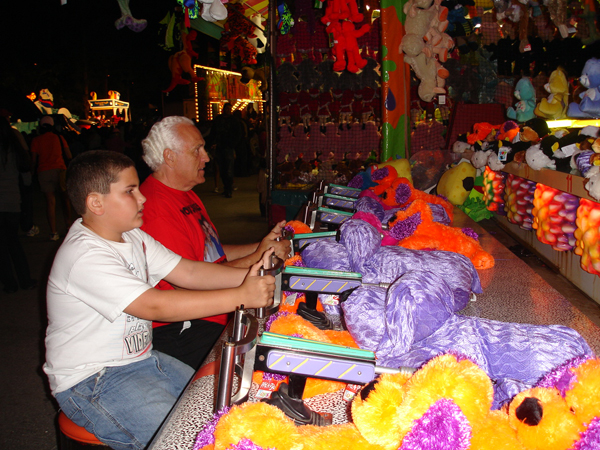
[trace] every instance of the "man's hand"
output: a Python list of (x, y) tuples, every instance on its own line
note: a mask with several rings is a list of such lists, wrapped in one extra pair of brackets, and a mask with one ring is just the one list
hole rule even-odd
[(244, 281), (240, 287), (240, 303), (245, 305), (248, 308), (260, 308), (269, 306), (273, 304), (275, 288), (275, 278), (271, 275), (259, 276), (259, 269), (262, 267), (270, 267), (269, 263), (271, 254), (273, 253), (273, 248), (265, 252), (260, 260), (256, 263), (252, 265)]
[(263, 254), (270, 248), (274, 248), (275, 255), (284, 261), (292, 256), (291, 240), (287, 239), (283, 239), (279, 241), (275, 240), (282, 235), (282, 231), (286, 223), (285, 221), (282, 221), (277, 224), (265, 238), (260, 243), (256, 253)]

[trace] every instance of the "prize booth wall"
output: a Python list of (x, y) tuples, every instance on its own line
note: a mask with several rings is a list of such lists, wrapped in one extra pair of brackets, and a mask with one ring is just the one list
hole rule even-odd
[[(490, 38), (479, 32), (478, 47), (468, 45), (448, 60), (449, 74), (458, 74), (458, 80), (447, 79), (445, 98), (426, 103), (418, 97), (419, 80), (413, 78), (398, 48), (404, 34), (405, 16), (401, 13), (404, 2), (381, 4), (380, 43), (373, 55), (363, 48), (365, 60), (375, 62), (377, 88), (363, 84), (359, 74), (324, 70), (333, 60), (323, 57), (329, 50), (315, 52), (314, 43), (320, 39), (309, 27), (310, 20), (296, 20), (289, 33), (277, 33), (272, 75), (270, 105), (277, 114), (270, 132), (278, 138), (272, 147), (273, 173), (284, 164), (292, 164), (296, 170), (285, 183), (280, 183), (272, 190), (292, 193), (312, 184), (330, 168), (332, 178), (322, 180), (343, 182), (338, 167), (373, 155), (374, 162), (395, 158), (410, 158), (413, 176), (423, 154), (445, 154), (440, 161), (431, 156), (432, 166), (445, 164), (459, 133), (477, 133), (473, 125), (484, 122), (497, 125), (506, 122), (506, 110), (514, 104), (514, 84), (524, 73), (515, 60), (506, 65), (493, 59), (481, 43)], [(315, 411), (332, 415), (334, 428), (302, 427), (277, 428), (282, 422), (257, 414), (257, 422), (243, 415), (244, 409), (266, 396), (282, 380), (259, 373), (235, 381), (246, 387), (250, 400), (230, 412), (212, 409), (219, 394), (215, 388), (227, 354), (233, 364), (240, 359), (237, 348), (251, 347), (250, 339), (234, 337), (243, 329), (231, 326), (199, 370), (150, 446), (151, 450), (178, 448), (212, 449), (233, 446), (239, 441), (239, 448), (317, 448), (333, 446), (341, 448), (372, 448), (360, 434), (343, 434), (354, 430), (351, 420), (368, 438), (397, 440), (388, 412), (380, 414), (375, 406), (372, 421), (361, 421), (366, 410), (359, 410), (361, 403), (369, 404), (378, 388), (354, 397), (353, 385), (335, 386), (329, 392), (305, 399), (305, 403)], [(522, 163), (512, 162), (499, 171), (482, 168), (482, 202), (485, 209), (521, 232), (569, 260), (569, 272), (586, 272), (598, 286), (592, 254), (600, 254), (598, 242), (586, 241), (580, 253), (575, 250), (581, 237), (572, 223), (560, 223), (556, 242), (551, 242), (550, 234), (532, 230), (556, 231), (556, 223), (544, 224), (545, 219), (556, 217), (574, 220), (581, 206), (588, 219), (600, 217), (598, 201), (584, 188), (585, 178), (555, 170), (535, 170)], [(555, 294), (523, 261), (504, 247), (472, 219), (455, 208), (455, 226), (477, 232), (482, 246), (495, 260), (494, 268), (479, 271), (484, 291), (459, 314), (461, 320), (496, 320), (521, 324), (561, 324), (577, 329), (596, 352), (600, 349), (600, 330), (559, 295)], [(429, 435), (448, 429), (445, 417), (403, 447), (397, 441), (392, 445), (373, 445), (373, 448), (412, 448), (422, 448)], [(386, 408), (394, 401), (402, 402), (403, 394), (418, 394), (419, 386), (411, 392), (399, 387), (385, 391), (380, 404)], [(504, 445), (508, 442), (508, 427), (490, 424), (488, 439), (479, 440), (479, 449), (498, 436)], [(516, 353), (521, 363), (505, 363), (506, 368), (525, 366), (529, 358), (522, 358), (531, 345), (520, 345)], [(468, 448), (479, 428), (464, 434), (464, 446), (449, 444), (448, 448)], [(370, 128), (376, 129), (379, 147), (364, 138)], [(450, 376), (449, 387), (465, 382), (461, 376)], [(571, 64), (570, 80), (581, 72), (581, 66)], [(503, 38), (515, 43), (518, 39), (499, 35), (500, 25), (496, 23), (498, 34), (497, 46)], [(430, 382), (434, 392), (440, 385), (439, 372)], [(299, 170), (306, 163), (313, 167), (326, 168), (321, 171)], [(265, 328), (282, 317), (261, 319)], [(552, 51), (552, 55), (564, 58), (573, 53)], [(440, 173), (423, 178), (436, 184)], [(240, 429), (243, 440), (228, 440)], [(380, 108), (368, 104), (378, 95)], [(493, 33), (496, 28), (483, 20), (484, 27)], [(335, 257), (328, 255), (322, 260), (335, 263)], [(361, 322), (377, 321), (374, 314)], [(520, 448), (517, 440), (506, 448)], [(540, 72), (535, 77), (548, 77), (550, 73)], [(555, 426), (546, 434), (556, 436)], [(414, 327), (417, 334), (427, 327)], [(450, 442), (446, 435), (437, 442)], [(304, 35), (313, 38), (304, 41), (298, 38)], [(524, 318), (525, 309), (530, 309), (531, 315)], [(373, 25), (377, 17), (365, 19)], [(536, 209), (545, 213), (534, 217)], [(561, 346), (553, 354), (563, 354)], [(273, 443), (281, 437), (281, 446)], [(485, 67), (494, 69), (490, 76)], [(530, 206), (521, 208), (523, 200)], [(561, 212), (561, 203), (568, 208)]]
[[(465, 133), (477, 134), (477, 123), (491, 124), (495, 135), (503, 125), (523, 128), (525, 120), (520, 112), (521, 98), (516, 97), (517, 85), (524, 78), (531, 82), (533, 101), (568, 104), (581, 102), (585, 91), (579, 80), (587, 61), (600, 56), (600, 47), (596, 1), (573, 2), (554, 10), (551, 5), (518, 5), (479, 0), (474, 2), (442, 2), (449, 10), (445, 32), (452, 38), (453, 48), (442, 58), (439, 52), (434, 59), (447, 72), (436, 81), (446, 92), (425, 101), (423, 75), (405, 62), (401, 44), (410, 20), (405, 13), (408, 2), (362, 3), (363, 20), (354, 24), (357, 35), (369, 24), (370, 29), (355, 39), (358, 49), (366, 64), (358, 73), (334, 70), (334, 41), (322, 21), (323, 11), (303, 8), (302, 2), (290, 2), (291, 27), (278, 33), (273, 58), (276, 71), (277, 135), (275, 156), (277, 171), (272, 193), (272, 209), (277, 219), (292, 218), (309, 195), (312, 184), (321, 180), (343, 184), (355, 173), (352, 169), (391, 158), (409, 158), (415, 187), (425, 190), (434, 187), (448, 165), (459, 160), (462, 155), (452, 152), (453, 144)], [(600, 244), (589, 245), (568, 232), (557, 232), (553, 239), (568, 240), (570, 244), (561, 248), (543, 237), (542, 231), (528, 231), (528, 227), (510, 212), (517, 206), (497, 207), (489, 198), (487, 208), (519, 240), (535, 251), (592, 298), (600, 300), (600, 260), (594, 256)], [(592, 210), (597, 210), (599, 197), (590, 196), (585, 186), (588, 181), (573, 165), (548, 174), (548, 168), (537, 170), (522, 162), (506, 164), (506, 172), (498, 172), (495, 184), (511, 175), (531, 181), (542, 189), (547, 186), (594, 203)], [(550, 128), (539, 137), (570, 132), (572, 136), (587, 125), (598, 126), (598, 121), (557, 123), (544, 116)], [(567, 84), (563, 97), (552, 76), (561, 67)], [(496, 199), (515, 201), (510, 191), (496, 193)], [(492, 148), (497, 139), (489, 138), (485, 144)], [(492, 180), (495, 172), (488, 169), (488, 179)], [(475, 140), (486, 141), (487, 135), (481, 135)], [(532, 203), (527, 212), (537, 212)], [(578, 233), (582, 237), (587, 231), (580, 229)], [(482, 184), (485, 178), (480, 176), (477, 183)]]

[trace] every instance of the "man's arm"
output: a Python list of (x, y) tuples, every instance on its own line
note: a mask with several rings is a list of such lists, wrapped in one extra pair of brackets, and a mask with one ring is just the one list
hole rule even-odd
[(279, 241), (275, 240), (282, 235), (282, 231), (286, 221), (280, 221), (260, 243), (256, 243), (240, 245), (222, 245), (228, 260), (224, 265), (233, 267), (248, 268), (260, 259), (261, 257), (268, 249), (273, 248), (276, 255), (281, 259), (285, 260), (291, 256), (291, 244), (290, 240), (286, 239)]
[[(262, 259), (251, 267), (249, 271), (241, 270), (211, 263), (197, 262), (183, 259), (165, 279), (170, 282), (189, 289), (215, 289), (215, 285), (222, 289), (201, 291), (193, 290), (166, 290), (150, 289), (146, 291), (133, 301), (124, 311), (128, 314), (148, 320), (168, 322), (177, 322), (216, 315), (231, 312), (237, 307), (243, 304), (249, 308), (265, 307), (272, 303), (275, 287), (275, 278), (271, 276), (258, 276), (258, 272), (264, 261)], [(266, 252), (265, 258), (269, 257), (271, 252)]]

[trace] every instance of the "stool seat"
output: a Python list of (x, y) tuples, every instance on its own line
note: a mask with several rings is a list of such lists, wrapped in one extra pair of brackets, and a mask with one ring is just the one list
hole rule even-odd
[(108, 448), (108, 446), (96, 438), (95, 435), (89, 432), (83, 427), (76, 424), (61, 411), (58, 417), (58, 423), (60, 432), (70, 439), (81, 443), (100, 446)]

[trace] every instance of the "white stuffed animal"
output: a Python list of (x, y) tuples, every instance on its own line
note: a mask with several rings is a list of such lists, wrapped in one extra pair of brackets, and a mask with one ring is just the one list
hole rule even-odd
[(588, 181), (585, 186), (585, 187), (588, 192), (590, 196), (597, 200), (600, 200), (600, 172), (596, 171), (594, 174), (589, 177)]
[(556, 163), (542, 151), (540, 143), (532, 146), (526, 151), (525, 158), (527, 163), (531, 168), (535, 170), (539, 170), (545, 168), (556, 170)]
[(199, 0), (203, 4), (201, 16), (205, 21), (210, 22), (215, 22), (227, 19), (227, 9), (220, 0)]

